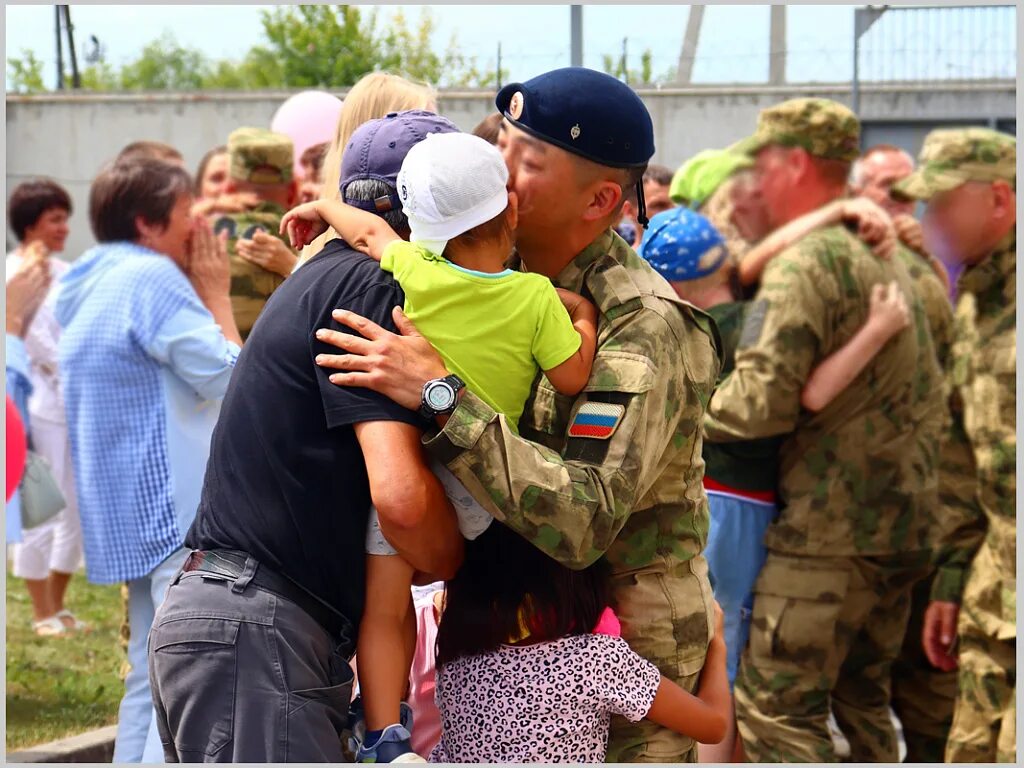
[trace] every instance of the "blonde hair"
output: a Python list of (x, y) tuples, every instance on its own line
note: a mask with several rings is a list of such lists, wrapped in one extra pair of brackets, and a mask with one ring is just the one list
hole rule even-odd
[[(435, 90), (427, 84), (415, 83), (396, 75), (384, 72), (373, 72), (361, 78), (346, 94), (334, 139), (324, 158), (322, 175), (323, 181), (321, 197), (326, 200), (341, 200), (339, 187), (342, 155), (355, 130), (367, 121), (381, 118), (392, 112), (416, 109), (435, 112), (437, 95)], [(300, 262), (304, 261), (319, 252), (326, 242), (338, 236), (332, 227), (303, 250)]]

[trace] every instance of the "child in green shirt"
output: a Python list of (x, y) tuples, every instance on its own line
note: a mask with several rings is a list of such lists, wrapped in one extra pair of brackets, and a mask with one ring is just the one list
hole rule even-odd
[[(309, 243), (330, 225), (355, 249), (367, 254), (395, 276), (405, 295), (404, 312), (440, 354), (446, 365), (515, 429), (538, 372), (542, 370), (554, 388), (565, 395), (578, 395), (588, 380), (596, 349), (596, 308), (578, 295), (555, 288), (545, 276), (509, 270), (505, 265), (513, 249), (517, 212), (516, 193), (507, 190), (508, 171), (498, 149), (469, 133), (431, 134), (408, 152), (396, 182), (411, 232), (407, 243), (378, 215), (335, 201), (320, 200), (294, 208), (282, 219), (281, 232), (287, 231), (295, 248)], [(357, 651), (366, 730), (356, 727), (357, 761), (397, 759), (410, 752), (407, 730), (399, 724), (401, 700), (406, 686), (414, 642), (409, 640), (413, 570), (381, 536), (375, 514), (368, 535), (367, 598)], [(433, 465), (459, 515), (462, 534), (472, 540), (493, 521), (443, 465)]]

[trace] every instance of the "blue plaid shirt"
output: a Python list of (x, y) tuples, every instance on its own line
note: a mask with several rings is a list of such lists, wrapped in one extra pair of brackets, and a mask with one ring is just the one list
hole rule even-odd
[(180, 547), (197, 509), (212, 431), (240, 348), (227, 341), (181, 270), (167, 257), (130, 243), (104, 243), (86, 252), (63, 277), (56, 313), (63, 330), (59, 345), (59, 362), (63, 375), (66, 410), (76, 481), (88, 579), (95, 583), (113, 583), (145, 576)]

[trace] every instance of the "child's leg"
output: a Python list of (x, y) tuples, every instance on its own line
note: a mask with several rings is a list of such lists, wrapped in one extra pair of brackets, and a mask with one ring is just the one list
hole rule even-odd
[(378, 731), (400, 722), (400, 704), (406, 694), (416, 634), (415, 615), (412, 608), (411, 587), (414, 569), (398, 555), (389, 556), (367, 555), (367, 581), (366, 604), (359, 634), (357, 650), (361, 693), (367, 731)]

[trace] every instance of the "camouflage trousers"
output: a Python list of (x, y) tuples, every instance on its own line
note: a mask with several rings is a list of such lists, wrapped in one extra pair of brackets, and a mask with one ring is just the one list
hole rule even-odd
[(959, 690), (952, 727), (945, 755), (946, 762), (961, 763), (994, 762), (1016, 762), (1016, 715), (1015, 696), (1016, 692), (1015, 639), (997, 640), (982, 633), (965, 611), (961, 611), (959, 627)]
[[(668, 566), (660, 564), (614, 577), (615, 597), (623, 636), (635, 652), (654, 663), (664, 676), (691, 692), (696, 690), (714, 627), (713, 600), (706, 561), (702, 555), (689, 561)], [(605, 762), (697, 762), (696, 741), (646, 720), (634, 724), (621, 717), (613, 717)]]
[(907, 750), (906, 763), (943, 763), (957, 692), (957, 671), (944, 672), (932, 666), (924, 653), (922, 642), (924, 614), (929, 603), (933, 573), (915, 585), (912, 593), (910, 617), (902, 648), (892, 670), (892, 707), (901, 723)]
[(852, 762), (898, 762), (898, 743), (890, 717), (892, 665), (899, 653), (909, 617), (912, 586), (928, 574), (928, 553), (878, 557), (806, 557), (770, 552), (756, 584), (750, 641), (742, 659), (735, 688), (738, 728), (749, 762), (837, 762), (837, 757), (828, 726), (830, 710), (850, 744)]

